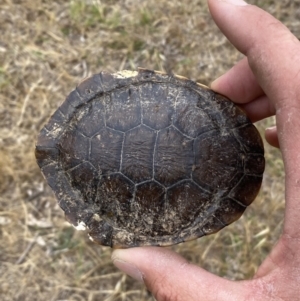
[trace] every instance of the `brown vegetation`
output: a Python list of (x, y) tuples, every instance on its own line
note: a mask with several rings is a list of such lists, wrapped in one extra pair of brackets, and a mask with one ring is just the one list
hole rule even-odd
[[(210, 17), (205, 0), (148, 0), (58, 1), (36, 0), (2, 0), (0, 4), (0, 299), (4, 301), (19, 300), (90, 300), (153, 300), (150, 294), (140, 285), (114, 268), (110, 259), (111, 249), (91, 244), (84, 234), (76, 232), (65, 220), (62, 212), (35, 162), (34, 153), (35, 140), (38, 131), (65, 97), (83, 77), (105, 70), (135, 69), (139, 66), (159, 70), (171, 71), (207, 84), (229, 68), (242, 57), (219, 31)], [(257, 199), (240, 220), (215, 235), (179, 245), (172, 248), (192, 262), (218, 275), (232, 279), (243, 279), (251, 277), (279, 237), (283, 221), (284, 205), (283, 166), (279, 151), (266, 145), (267, 166), (262, 189)], [(300, 1), (252, 0), (281, 20), (299, 37)], [(271, 117), (257, 125), (262, 130), (275, 122)]]

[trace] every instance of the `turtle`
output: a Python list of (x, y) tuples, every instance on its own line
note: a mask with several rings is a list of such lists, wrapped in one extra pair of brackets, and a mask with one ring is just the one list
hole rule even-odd
[(258, 131), (241, 108), (224, 96), (215, 92), (206, 86), (179, 75), (140, 68), (136, 71), (125, 70), (113, 73), (103, 71), (81, 81), (54, 113), (47, 124), (43, 127), (38, 136), (35, 151), (37, 162), (47, 182), (54, 192), (67, 220), (78, 230), (85, 230), (92, 241), (100, 245), (121, 248), (144, 246), (166, 246), (180, 243), (215, 233), (238, 219), (256, 197), (261, 186), (265, 164), (263, 142)]

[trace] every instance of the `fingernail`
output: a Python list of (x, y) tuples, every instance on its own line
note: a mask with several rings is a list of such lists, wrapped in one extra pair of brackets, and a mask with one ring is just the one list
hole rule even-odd
[(231, 4), (234, 5), (239, 6), (243, 6), (248, 5), (245, 1), (241, 0), (221, 0), (222, 2), (226, 2)]
[(119, 269), (136, 280), (140, 282), (144, 282), (143, 280), (143, 276), (142, 274), (136, 266), (132, 264), (122, 260), (117, 259), (113, 259), (113, 264)]
[(277, 127), (276, 126), (272, 126), (267, 128), (266, 127), (266, 131), (273, 131), (277, 130)]

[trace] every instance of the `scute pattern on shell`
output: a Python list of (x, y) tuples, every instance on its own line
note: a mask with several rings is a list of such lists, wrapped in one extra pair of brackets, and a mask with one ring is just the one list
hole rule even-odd
[(48, 183), (54, 191), (61, 207), (65, 213), (67, 220), (79, 229), (87, 229), (92, 240), (100, 244), (115, 247), (128, 247), (144, 245), (171, 245), (216, 232), (240, 217), (246, 208), (255, 198), (260, 188), (264, 166), (264, 152), (261, 137), (244, 112), (226, 98), (201, 85), (182, 77), (139, 68), (138, 72), (125, 71), (114, 74), (103, 72), (85, 80), (72, 92), (53, 115), (47, 125), (41, 130), (36, 147), (36, 155), (37, 161)]

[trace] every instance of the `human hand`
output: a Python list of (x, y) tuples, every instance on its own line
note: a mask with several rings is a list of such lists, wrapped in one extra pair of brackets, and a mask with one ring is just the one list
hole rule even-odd
[(126, 273), (143, 282), (154, 295), (158, 301), (166, 300), (204, 300), (208, 301), (215, 300), (253, 300), (257, 301), (278, 300), (300, 300), (300, 226), (300, 117), (300, 43), (289, 31), (285, 26), (268, 14), (257, 7), (235, 0), (208, 0), (211, 13), (217, 24), (223, 32), (238, 50), (245, 54), (246, 58), (241, 61), (228, 72), (212, 84), (213, 89), (227, 96), (244, 107), (253, 121), (275, 114), (277, 129), (266, 130), (266, 138), (271, 144), (276, 146), (280, 145), (284, 162), (286, 177), (286, 206), (284, 227), (282, 235), (270, 254), (260, 267), (252, 280), (235, 282), (214, 275), (190, 263), (175, 253), (165, 248), (149, 247), (115, 250), (112, 255), (113, 263)]

